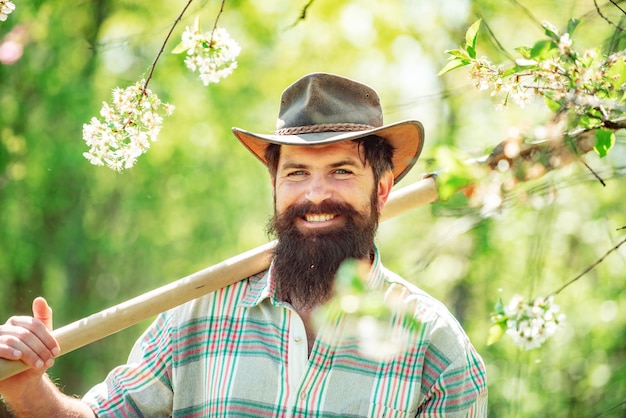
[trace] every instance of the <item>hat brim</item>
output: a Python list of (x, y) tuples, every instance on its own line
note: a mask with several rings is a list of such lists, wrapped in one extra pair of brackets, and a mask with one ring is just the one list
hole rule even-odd
[(374, 135), (384, 138), (391, 144), (394, 149), (393, 164), (394, 184), (401, 180), (416, 162), (422, 150), (424, 141), (424, 131), (423, 126), (419, 121), (407, 120), (363, 131), (310, 133), (294, 135), (257, 134), (238, 128), (232, 128), (234, 135), (262, 162), (267, 166), (267, 162), (264, 156), (265, 150), (269, 143), (282, 145), (309, 146), (321, 145), (362, 138), (367, 136)]

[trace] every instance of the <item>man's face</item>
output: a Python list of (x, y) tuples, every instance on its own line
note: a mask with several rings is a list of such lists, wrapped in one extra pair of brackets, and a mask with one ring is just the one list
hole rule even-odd
[(270, 224), (270, 230), (278, 235), (278, 243), (275, 254), (274, 269), (283, 297), (297, 299), (299, 304), (311, 307), (324, 302), (330, 295), (335, 274), (340, 264), (347, 258), (366, 258), (371, 250), (380, 212), (387, 198), (393, 183), (392, 173), (386, 173), (376, 184), (371, 166), (363, 162), (356, 143), (348, 141), (321, 146), (282, 146), (274, 186), (275, 214)]
[[(308, 203), (319, 206), (323, 202), (339, 202), (349, 205), (362, 215), (371, 216), (373, 202), (379, 212), (382, 209), (390, 189), (388, 178), (380, 179), (384, 186), (375, 185), (372, 168), (363, 162), (356, 143), (351, 141), (319, 146), (281, 146), (280, 156), (274, 186), (275, 210), (278, 216), (288, 208), (299, 204)], [(345, 218), (339, 213), (309, 213), (295, 220), (295, 225), (302, 234), (308, 234), (330, 230), (345, 224)]]

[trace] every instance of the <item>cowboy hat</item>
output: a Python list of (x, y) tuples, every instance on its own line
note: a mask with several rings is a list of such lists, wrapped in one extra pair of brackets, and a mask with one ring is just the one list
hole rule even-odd
[(326, 73), (315, 73), (304, 76), (285, 89), (282, 96), (275, 134), (261, 134), (249, 132), (238, 128), (232, 128), (234, 135), (258, 158), (266, 165), (265, 150), (269, 143), (284, 145), (309, 146), (327, 144), (375, 135), (386, 139), (393, 147), (394, 183), (398, 182), (416, 162), (423, 147), (424, 133), (422, 124), (414, 119), (383, 125), (382, 110), (379, 97), (375, 90), (366, 85), (344, 77)]

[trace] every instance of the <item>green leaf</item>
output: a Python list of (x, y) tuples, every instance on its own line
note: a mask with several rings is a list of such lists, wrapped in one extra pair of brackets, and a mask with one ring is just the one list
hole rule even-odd
[(549, 40), (541, 40), (534, 44), (530, 52), (530, 59), (543, 60), (549, 58), (557, 49), (557, 45), (553, 41)]
[[(177, 44), (175, 48), (172, 51), (173, 54), (179, 54), (185, 52), (186, 52), (187, 48), (183, 46), (183, 45), (182, 41), (181, 43)], [(199, 17), (200, 16), (196, 16), (192, 29), (195, 32), (200, 32)]]
[(556, 28), (551, 24), (547, 22), (546, 22), (542, 25), (544, 29), (544, 32), (546, 35), (554, 40), (558, 40), (560, 37), (557, 28)]
[(438, 188), (439, 198), (442, 201), (447, 201), (452, 196), (459, 191), (470, 185), (471, 181), (466, 177), (447, 173), (439, 176)]
[(181, 41), (172, 51), (173, 54), (179, 54), (185, 52), (187, 49), (183, 44)]
[(199, 17), (197, 14), (194, 20), (194, 23), (193, 28), (194, 32), (201, 32), (199, 21)]
[[(460, 49), (456, 49), (452, 50), (449, 50), (445, 52), (449, 54), (456, 58), (466, 60), (469, 62), (470, 58), (466, 50)], [(450, 58), (448, 59), (452, 59), (454, 58)]]
[(500, 340), (505, 333), (506, 331), (506, 325), (498, 323), (491, 326), (488, 333), (487, 343), (486, 343), (488, 346), (493, 344)]
[(452, 70), (469, 64), (469, 61), (465, 60), (458, 59), (454, 59), (450, 61), (438, 72), (437, 76), (440, 76)]
[(496, 302), (495, 309), (496, 314), (501, 315), (505, 315), (504, 306), (504, 302), (503, 304), (502, 298), (498, 298), (498, 301)]
[(518, 65), (514, 66), (504, 70), (502, 73), (502, 78), (506, 78), (515, 75), (519, 70)]
[(358, 264), (354, 259), (346, 259), (340, 266), (337, 272), (336, 279), (336, 283), (339, 293), (362, 294), (365, 290), (365, 286), (364, 281), (359, 277)]
[(544, 97), (544, 101), (549, 110), (555, 113), (558, 113), (562, 108), (562, 104), (558, 101), (552, 99), (546, 95)]
[(453, 195), (459, 191), (472, 184), (472, 179), (467, 170), (456, 161), (442, 159), (439, 161), (445, 161), (442, 166), (446, 167), (447, 170), (439, 174), (437, 180), (439, 199), (442, 201), (446, 201)]
[(613, 131), (605, 129), (601, 129), (596, 132), (595, 139), (595, 144), (594, 149), (600, 157), (605, 157), (608, 153), (615, 143), (615, 135)]
[(514, 49), (525, 59), (530, 59), (531, 55), (531, 48), (527, 47), (518, 47)]
[(476, 48), (478, 32), (481, 22), (480, 18), (474, 23), (470, 26), (466, 33), (465, 39), (466, 41), (466, 45), (465, 49), (467, 50), (469, 56), (474, 59), (476, 58)]
[(589, 116), (590, 115), (584, 115), (579, 118), (579, 123), (583, 128), (588, 129), (593, 129), (598, 128), (601, 124), (602, 123), (601, 119)]
[(577, 27), (580, 23), (580, 19), (575, 18), (571, 18), (568, 22), (566, 32), (571, 36)]
[(475, 59), (476, 57), (476, 51), (474, 47), (472, 47), (468, 46), (466, 50), (467, 50), (467, 53), (470, 58)]
[(466, 50), (469, 46), (470, 47), (475, 50), (477, 39), (478, 31), (481, 23), (481, 19), (479, 19), (470, 26), (467, 31), (466, 34), (465, 38), (466, 42)]

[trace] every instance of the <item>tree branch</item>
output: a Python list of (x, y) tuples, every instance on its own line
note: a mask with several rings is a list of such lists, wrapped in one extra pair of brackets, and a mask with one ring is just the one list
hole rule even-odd
[(294, 27), (301, 21), (306, 19), (306, 15), (310, 6), (313, 4), (314, 0), (309, 0), (308, 2), (303, 8), (300, 15), (289, 28), (293, 28)]
[(555, 296), (567, 287), (572, 284), (578, 280), (598, 265), (605, 260), (607, 256), (614, 252), (622, 246), (626, 242), (626, 238), (625, 238), (615, 246), (609, 250), (601, 257), (593, 263), (586, 268), (577, 276), (549, 295), (550, 296)]
[(143, 88), (144, 93), (152, 77), (158, 61), (164, 51), (166, 45), (174, 30), (177, 25), (181, 20), (184, 14), (193, 1), (194, 0), (188, 0), (187, 4), (184, 7), (181, 12), (174, 21), (163, 43), (152, 64), (148, 75), (146, 79)]
[[(597, 12), (600, 17), (606, 21), (609, 25), (614, 26), (617, 30), (621, 31), (625, 31), (625, 29), (621, 27), (617, 24), (611, 21), (608, 17), (603, 14), (597, 2), (597, 0), (594, 0), (594, 5)], [(611, 3), (619, 9), (623, 13), (625, 13), (623, 9), (622, 8), (618, 6), (616, 2), (612, 0), (610, 0)]]
[(219, 10), (215, 20), (213, 28), (211, 33), (210, 42), (211, 46), (213, 43), (213, 35), (217, 27), (219, 19), (224, 10), (225, 0), (222, 0), (220, 10)]

